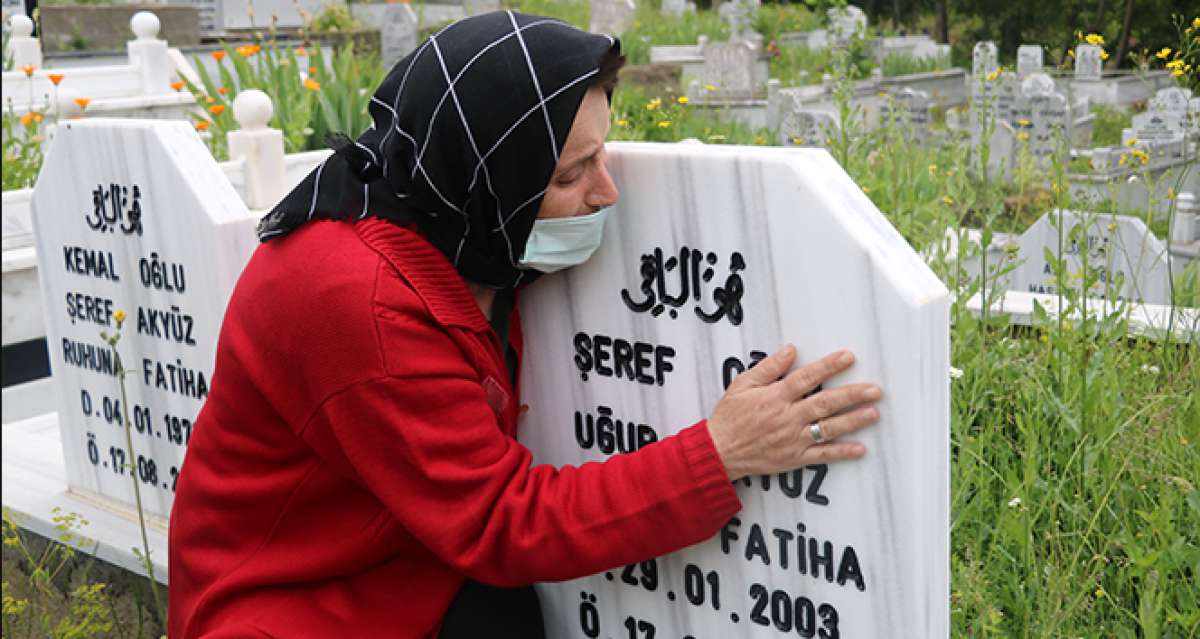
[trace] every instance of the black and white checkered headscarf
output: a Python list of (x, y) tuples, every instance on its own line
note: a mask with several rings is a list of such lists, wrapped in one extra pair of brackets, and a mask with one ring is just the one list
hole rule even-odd
[(517, 267), (551, 176), (578, 109), (606, 53), (620, 43), (610, 36), (586, 33), (559, 20), (504, 11), (467, 18), (442, 29), (394, 67), (371, 100), (372, 127), (353, 141), (343, 137), (331, 155), (296, 187), (257, 226), (260, 241), (275, 239), (314, 219), (358, 220), (371, 215), (399, 223), (415, 223), (465, 278), (496, 288), (509, 288), (533, 279), (537, 272)]

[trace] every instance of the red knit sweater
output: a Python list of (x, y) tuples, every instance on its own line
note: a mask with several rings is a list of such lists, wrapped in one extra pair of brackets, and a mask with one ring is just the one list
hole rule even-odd
[[(515, 440), (520, 403), (506, 372), (499, 341), (463, 281), (445, 257), (418, 234), (379, 220), (358, 223), (316, 222), (258, 248), (236, 286), (222, 325), (211, 393), (199, 417), (182, 470), (170, 522), (169, 555), (170, 636), (174, 639), (201, 637), (427, 637), (433, 635), (465, 576), (494, 585), (514, 585), (579, 577), (677, 550), (713, 535), (741, 506), (702, 422), (636, 452), (577, 467), (533, 466), (530, 451)], [(518, 354), (522, 348), (519, 319), (514, 313), (510, 340)]]

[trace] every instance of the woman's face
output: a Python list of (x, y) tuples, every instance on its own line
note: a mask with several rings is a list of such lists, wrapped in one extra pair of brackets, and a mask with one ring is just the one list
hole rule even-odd
[(608, 133), (610, 116), (607, 98), (602, 87), (592, 87), (587, 92), (578, 111), (541, 204), (537, 217), (541, 219), (568, 217), (590, 214), (616, 203), (619, 193), (607, 170), (604, 143)]

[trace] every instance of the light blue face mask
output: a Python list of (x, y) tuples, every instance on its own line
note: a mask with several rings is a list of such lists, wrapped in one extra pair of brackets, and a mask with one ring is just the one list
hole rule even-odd
[(549, 273), (580, 264), (588, 260), (601, 243), (604, 224), (609, 210), (605, 208), (593, 214), (560, 218), (536, 219), (519, 265), (524, 268), (531, 268), (544, 273)]

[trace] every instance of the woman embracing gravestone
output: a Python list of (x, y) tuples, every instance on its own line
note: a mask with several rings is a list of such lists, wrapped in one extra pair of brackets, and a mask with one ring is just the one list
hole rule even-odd
[(730, 480), (863, 456), (863, 444), (835, 441), (878, 420), (879, 387), (864, 382), (821, 391), (819, 385), (852, 365), (853, 355), (837, 352), (790, 372), (797, 351), (787, 346), (732, 381), (709, 418), (604, 463), (559, 468), (534, 462), (531, 452), (516, 440), (523, 339), (516, 301), (521, 289), (541, 275), (585, 262), (600, 244), (607, 210), (619, 197), (604, 160), (611, 92), (623, 57), (614, 38), (582, 32), (555, 20), (500, 11), (460, 21), (437, 33), (393, 69), (371, 101), (372, 128), (355, 140), (341, 139), (332, 155), (261, 221), (259, 247), (239, 279), (223, 321), (212, 385), (179, 477), (170, 530), (170, 627), (172, 637), (265, 636), (537, 637), (543, 633), (539, 603), (530, 583), (581, 577), (666, 554), (714, 536), (742, 507)]

